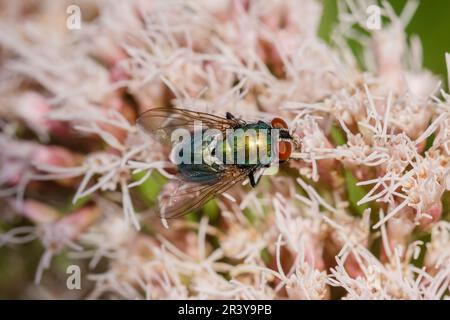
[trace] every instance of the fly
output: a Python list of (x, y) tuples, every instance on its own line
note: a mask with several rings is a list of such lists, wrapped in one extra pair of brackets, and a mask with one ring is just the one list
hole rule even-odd
[(160, 214), (162, 218), (176, 218), (201, 207), (214, 196), (222, 193), (248, 178), (252, 188), (257, 185), (264, 171), (269, 168), (276, 162), (284, 162), (290, 159), (294, 147), (298, 144), (289, 131), (287, 123), (282, 119), (277, 117), (269, 121), (248, 122), (238, 118), (227, 112), (225, 118), (206, 113), (174, 108), (154, 108), (143, 113), (137, 121), (138, 125), (153, 136), (158, 137), (160, 141), (171, 148), (171, 161), (175, 164), (177, 173), (171, 189), (166, 196), (160, 196), (159, 200)]

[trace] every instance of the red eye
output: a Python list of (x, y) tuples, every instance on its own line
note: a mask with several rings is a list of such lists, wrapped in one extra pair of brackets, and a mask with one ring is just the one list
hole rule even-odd
[(281, 161), (285, 161), (289, 160), (290, 157), (292, 152), (292, 146), (290, 142), (286, 141), (280, 141), (278, 144), (278, 152), (279, 160)]
[(272, 120), (271, 123), (272, 128), (284, 129), (288, 129), (288, 126), (286, 122), (282, 119), (277, 117)]

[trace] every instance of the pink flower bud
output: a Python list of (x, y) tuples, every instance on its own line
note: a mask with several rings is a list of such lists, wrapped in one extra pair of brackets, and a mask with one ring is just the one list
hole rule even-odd
[[(83, 157), (68, 150), (62, 147), (56, 146), (37, 146), (33, 152), (32, 160), (37, 166), (42, 165), (46, 165), (60, 167), (75, 167), (80, 165), (82, 161)], [(69, 178), (67, 179), (59, 179), (55, 181), (62, 185), (71, 186), (76, 184), (75, 178)]]
[(21, 209), (23, 214), (24, 215), (35, 223), (40, 224), (50, 223), (56, 221), (60, 215), (56, 209), (48, 205), (38, 201), (31, 199), (26, 199), (23, 204)]
[(397, 23), (390, 28), (376, 33), (373, 40), (373, 45), (377, 66), (378, 75), (386, 82), (387, 87), (391, 88), (397, 92), (403, 92), (405, 85), (403, 78), (402, 57), (404, 50), (404, 34), (399, 23)]
[(442, 206), (442, 202), (439, 201), (431, 205), (427, 211), (427, 215), (430, 217), (426, 216), (425, 216), (420, 219), (420, 228), (423, 229), (428, 229), (436, 222), (440, 220), (442, 213), (443, 208)]
[[(122, 81), (130, 79), (129, 78), (128, 74), (126, 72), (120, 64), (119, 61), (112, 66), (111, 67), (109, 72), (110, 80), (113, 84), (114, 83)], [(119, 91), (121, 94), (125, 92), (125, 88), (121, 88)]]
[(44, 134), (49, 133), (57, 135), (67, 134), (68, 130), (66, 126), (61, 122), (49, 119), (49, 114), (52, 109), (46, 98), (38, 93), (29, 91), (22, 95), (16, 105), (15, 112), (20, 119), (24, 121), (27, 126), (38, 134)]
[(77, 237), (84, 231), (94, 223), (101, 213), (100, 209), (94, 205), (87, 205), (87, 206), (80, 208), (66, 216), (57, 222), (59, 225), (65, 225), (69, 227), (72, 233), (72, 237), (73, 239)]
[(79, 165), (81, 162), (81, 156), (78, 155), (62, 147), (56, 146), (39, 146), (34, 150), (32, 160), (36, 163), (49, 165), (53, 166), (70, 167)]
[(393, 253), (400, 248), (400, 252), (404, 255), (411, 236), (415, 228), (414, 217), (415, 216), (413, 208), (407, 206), (402, 209), (394, 216), (388, 220), (386, 229), (387, 229), (388, 244), (389, 248), (385, 248), (382, 242), (381, 247), (380, 257), (381, 261), (388, 261), (388, 257), (387, 250)]

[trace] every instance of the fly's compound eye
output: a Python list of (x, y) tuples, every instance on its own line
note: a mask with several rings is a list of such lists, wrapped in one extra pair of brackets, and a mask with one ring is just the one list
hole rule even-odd
[(290, 157), (292, 152), (292, 145), (290, 142), (286, 141), (280, 141), (278, 144), (278, 156), (280, 161), (285, 161), (289, 160)]
[(288, 126), (286, 122), (282, 119), (277, 117), (272, 120), (271, 123), (272, 128), (283, 129), (288, 129)]
[[(290, 158), (292, 151), (292, 146), (291, 142), (287, 141), (282, 141), (278, 142), (278, 156), (280, 161), (286, 161)], [(283, 119), (276, 117), (271, 122), (271, 124), (272, 128), (277, 129), (282, 129), (286, 130), (288, 129), (288, 125), (287, 124)]]

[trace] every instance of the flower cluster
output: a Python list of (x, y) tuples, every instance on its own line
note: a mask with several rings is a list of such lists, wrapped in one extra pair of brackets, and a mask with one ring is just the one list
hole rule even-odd
[[(33, 283), (25, 283), (19, 296), (93, 298), (158, 299), (438, 299), (450, 298), (450, 97), (437, 76), (422, 68), (422, 51), (419, 39), (406, 37), (404, 30), (418, 5), (410, 1), (398, 16), (387, 2), (379, 7), (382, 23), (380, 30), (366, 30), (368, 1), (339, 1), (339, 18), (328, 43), (317, 36), (323, 6), (316, 0), (124, 1), (45, 1), (25, 0), (0, 3), (0, 204), (0, 247), (7, 247), (6, 256), (28, 242), (40, 244), (26, 249), (40, 252)], [(276, 176), (265, 176), (254, 190), (245, 183), (217, 196), (196, 214), (162, 223), (155, 214), (157, 199), (169, 194), (173, 175), (167, 149), (135, 126), (138, 115), (152, 107), (177, 107), (224, 116), (227, 111), (245, 120), (283, 117), (300, 143), (293, 156)], [(68, 291), (55, 263), (59, 259), (82, 266), (83, 288), (75, 293)], [(80, 9), (80, 29), (69, 28), (67, 8), (75, 2)], [(0, 295), (9, 295), (9, 288), (0, 278)], [(359, 44), (360, 52), (350, 46), (350, 40)]]

